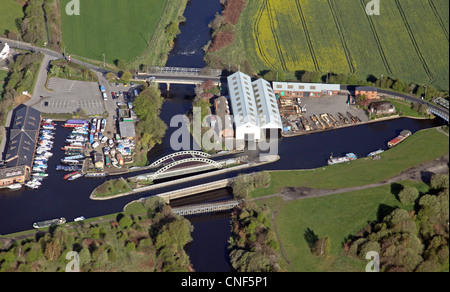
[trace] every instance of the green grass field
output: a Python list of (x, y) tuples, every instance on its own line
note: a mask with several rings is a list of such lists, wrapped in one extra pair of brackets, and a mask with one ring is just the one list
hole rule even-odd
[(271, 183), (269, 187), (265, 189), (256, 190), (251, 193), (251, 197), (259, 197), (278, 193), (284, 187), (297, 187), (299, 186), (320, 189), (330, 189), (362, 186), (379, 182), (393, 177), (415, 166), (449, 154), (449, 142), (448, 137), (434, 129), (429, 129), (417, 132), (397, 146), (380, 154), (381, 160), (374, 160), (366, 158), (362, 158), (347, 164), (339, 164), (311, 170), (279, 171), (270, 172), (271, 179)]
[(11, 31), (18, 32), (18, 29), (16, 25), (16, 19), (24, 17), (21, 4), (20, 6), (17, 1), (13, 0), (0, 0), (1, 13), (0, 20), (0, 35), (5, 34), (5, 31)]
[[(358, 191), (318, 198), (307, 199), (284, 203), (277, 211), (274, 223), (276, 227), (278, 238), (293, 271), (300, 272), (335, 271), (363, 271), (367, 262), (352, 259), (342, 254), (343, 249), (342, 245), (350, 235), (354, 235), (367, 225), (369, 221), (374, 221), (385, 215), (386, 210), (399, 207), (411, 210), (413, 206), (402, 205), (396, 198), (395, 190), (389, 185)], [(327, 257), (317, 257), (312, 254), (305, 238), (305, 232), (308, 228), (320, 238), (328, 235), (331, 243), (331, 251)], [(404, 181), (399, 185), (416, 187), (423, 194), (428, 192), (428, 186), (423, 183)], [(261, 201), (265, 203), (275, 205), (280, 202)]]
[(378, 77), (382, 75), (400, 79), (407, 83), (430, 84), (441, 90), (448, 90), (449, 74), (449, 25), (448, 20), (449, 2), (442, 0), (397, 0), (381, 1), (379, 16), (368, 16), (365, 12), (365, 7), (369, 0), (263, 0), (261, 1), (247, 1), (247, 5), (235, 30), (235, 43), (229, 47), (210, 55), (212, 60), (221, 60), (222, 65), (227, 67), (230, 62), (233, 66), (237, 62), (248, 61), (256, 73), (271, 70), (290, 73), (288, 77), (298, 70), (341, 73), (352, 73), (363, 80), (370, 75)]
[[(276, 229), (278, 239), (284, 255), (289, 263), (285, 263), (291, 271), (363, 271), (367, 262), (349, 258), (342, 253), (342, 245), (350, 235), (354, 235), (372, 221), (382, 218), (387, 210), (397, 207), (412, 209), (412, 205), (408, 206), (402, 205), (398, 200), (396, 196), (400, 190), (398, 185), (416, 187), (422, 195), (427, 193), (429, 188), (425, 183), (406, 181), (398, 183), (323, 197), (284, 202), (280, 197), (272, 197), (256, 200), (257, 204), (265, 204), (274, 210), (276, 215), (273, 223)], [(307, 171), (278, 171), (270, 172), (271, 178), (271, 185), (266, 189), (256, 190), (251, 193), (251, 197), (260, 197), (278, 193), (283, 187), (303, 187), (332, 189), (366, 185), (382, 181), (396, 176), (410, 168), (448, 154), (449, 150), (449, 138), (435, 129), (428, 129), (418, 132), (394, 148), (381, 154), (381, 160), (375, 160), (362, 158), (348, 164), (334, 165)], [(309, 228), (320, 238), (328, 235), (331, 241), (331, 250), (330, 255), (323, 257), (317, 257), (312, 254), (305, 238), (305, 231)]]
[(112, 62), (117, 59), (129, 63), (145, 52), (151, 39), (162, 16), (167, 0), (135, 0), (131, 1), (109, 0), (81, 1), (80, 10), (80, 15), (74, 15), (70, 16), (66, 14), (65, 7), (70, 0), (61, 0), (62, 33), (63, 37), (63, 41), (66, 47), (66, 53), (82, 56), (98, 61), (103, 61), (103, 54), (105, 54), (107, 64)]

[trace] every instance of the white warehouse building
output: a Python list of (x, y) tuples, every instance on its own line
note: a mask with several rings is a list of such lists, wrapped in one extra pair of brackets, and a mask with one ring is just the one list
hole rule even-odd
[(264, 133), (268, 130), (273, 129), (282, 129), (282, 123), (275, 94), (272, 89), (269, 82), (263, 79), (259, 79), (253, 82), (249, 76), (240, 72), (230, 75), (227, 79), (230, 98), (234, 117), (235, 129), (235, 136), (236, 140), (256, 141), (265, 137)]

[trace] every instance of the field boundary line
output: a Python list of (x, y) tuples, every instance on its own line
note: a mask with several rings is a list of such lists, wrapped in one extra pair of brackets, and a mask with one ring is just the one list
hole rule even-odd
[(306, 20), (304, 16), (303, 11), (300, 4), (299, 0), (296, 0), (296, 2), (297, 10), (301, 19), (301, 20), (308, 46), (314, 65), (316, 71), (320, 71), (319, 65), (317, 59), (314, 48), (312, 44), (312, 43), (307, 25)]
[(257, 49), (267, 66), (269, 66), (271, 69), (276, 70), (276, 68), (269, 60), (265, 52), (262, 47), (262, 45), (259, 39), (258, 35), (260, 22), (266, 6), (266, 1), (262, 1), (261, 3), (262, 3), (255, 21), (253, 31), (254, 29), (255, 35), (255, 39), (257, 47)]
[(428, 2), (432, 10), (440, 25), (444, 33), (447, 40), (448, 42), (449, 40), (449, 34), (442, 19), (439, 14), (435, 5), (434, 4), (433, 0), (428, 0)]
[(392, 71), (391, 69), (383, 48), (379, 37), (372, 19), (365, 11), (366, 7), (366, 5), (364, 2), (364, 0), (360, 0), (364, 13), (365, 14), (370, 26), (376, 43), (381, 57), (385, 68), (388, 74), (392, 76)]
[(134, 60), (130, 63), (136, 62), (141, 58), (145, 59), (149, 52), (149, 51), (152, 47), (153, 42), (155, 42), (157, 37), (156, 34), (156, 33), (160, 28), (162, 24), (163, 19), (165, 19), (164, 17), (168, 9), (168, 6), (169, 0), (166, 0), (162, 15), (161, 14), (160, 18), (150, 39), (150, 36), (147, 41), (147, 46), (142, 55), (140, 55), (136, 56)]
[(434, 82), (434, 78), (430, 70), (422, 53), (421, 53), (419, 45), (418, 45), (408, 21), (403, 9), (399, 1), (395, 0), (395, 3), (398, 9), (404, 24), (406, 28), (414, 48), (421, 62), (426, 74), (427, 74), (430, 80), (430, 82)]
[(286, 73), (288, 70), (286, 66), (286, 62), (285, 62), (282, 49), (274, 26), (274, 21), (272, 13), (272, 11), (269, 0), (265, 0), (270, 24), (270, 28), (272, 32), (278, 54), (280, 59), (280, 63), (282, 68)]
[(327, 0), (328, 4), (333, 17), (334, 22), (338, 32), (339, 37), (341, 41), (344, 52), (346, 56), (347, 62), (351, 73), (355, 73), (355, 68), (354, 68), (352, 59), (351, 54), (346, 41), (345, 38), (341, 24), (339, 20), (339, 16), (337, 12), (336, 11), (336, 5), (334, 0)]

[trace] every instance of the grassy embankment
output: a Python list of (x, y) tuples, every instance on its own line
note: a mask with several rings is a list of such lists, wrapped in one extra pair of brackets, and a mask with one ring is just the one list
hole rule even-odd
[[(314, 198), (284, 202), (281, 198), (277, 197), (259, 200), (257, 204), (266, 204), (276, 211), (273, 223), (276, 228), (278, 238), (284, 255), (287, 259), (289, 268), (294, 271), (363, 271), (367, 262), (354, 260), (347, 257), (342, 253), (342, 245), (349, 236), (353, 235), (366, 226), (368, 222), (383, 218), (389, 210), (398, 207), (410, 210), (414, 207), (401, 204), (396, 196), (404, 186), (415, 186), (421, 194), (427, 193), (429, 189), (427, 184), (419, 182), (404, 181), (388, 185), (324, 197)], [(271, 185), (268, 189), (254, 191), (251, 195), (255, 197), (276, 193), (284, 187), (290, 186), (295, 187), (301, 186), (315, 188), (338, 188), (367, 185), (393, 177), (412, 167), (449, 154), (449, 142), (447, 137), (434, 129), (429, 129), (417, 133), (396, 147), (381, 154), (382, 160), (360, 159), (349, 164), (336, 165), (318, 169), (305, 171), (290, 171), (270, 172), (271, 178)], [(317, 257), (312, 254), (305, 238), (306, 229), (312, 230), (319, 238), (328, 235), (331, 241), (331, 253), (325, 257)]]
[(393, 177), (415, 166), (445, 155), (449, 154), (449, 144), (448, 137), (440, 133), (435, 129), (428, 129), (416, 133), (394, 148), (380, 154), (381, 160), (373, 160), (369, 158), (362, 158), (350, 163), (340, 164), (309, 170), (287, 171), (274, 171), (270, 172), (271, 180), (271, 184), (268, 189), (258, 190), (251, 193), (251, 197), (259, 197), (277, 193), (284, 187), (306, 187), (320, 189), (330, 189), (362, 186), (382, 181)]

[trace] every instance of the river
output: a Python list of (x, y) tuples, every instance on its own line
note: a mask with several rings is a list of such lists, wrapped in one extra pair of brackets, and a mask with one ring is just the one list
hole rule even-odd
[[(54, 218), (63, 217), (70, 221), (79, 216), (95, 217), (122, 211), (124, 205), (131, 201), (159, 193), (190, 186), (195, 184), (237, 176), (234, 172), (168, 187), (154, 191), (106, 201), (94, 201), (89, 199), (90, 192), (106, 179), (81, 179), (75, 182), (68, 182), (63, 180), (64, 173), (55, 171), (55, 167), (63, 156), (63, 152), (57, 149), (63, 146), (69, 130), (58, 127), (55, 139), (54, 155), (49, 162), (49, 177), (38, 191), (28, 190), (14, 191), (0, 190), (0, 234), (7, 234), (31, 229), (33, 222)], [(352, 151), (359, 156), (364, 156), (373, 150), (387, 149), (386, 143), (402, 130), (407, 129), (414, 133), (419, 130), (436, 126), (442, 124), (437, 120), (418, 120), (406, 118), (397, 119), (333, 130), (321, 133), (281, 139), (277, 145), (280, 158), (277, 162), (240, 172), (247, 173), (264, 170), (308, 169), (324, 166), (331, 153), (337, 156)], [(201, 215), (188, 217), (194, 226), (193, 240), (187, 248), (194, 269), (199, 272), (215, 271), (213, 272), (232, 271), (225, 253), (230, 235), (229, 212), (215, 215)], [(209, 23), (221, 9), (219, 0), (190, 0), (185, 12), (186, 22), (181, 25), (181, 32), (170, 55), (167, 65), (185, 67), (205, 67), (202, 48), (210, 39)], [(179, 85), (172, 85), (162, 109), (161, 117), (168, 125), (175, 114), (184, 114), (190, 110), (194, 93), (193, 86)], [(172, 152), (170, 146), (170, 136), (178, 128), (169, 128), (163, 143), (154, 148), (148, 157), (152, 161), (164, 154)], [(207, 194), (208, 201), (231, 197), (229, 190), (220, 190)]]

